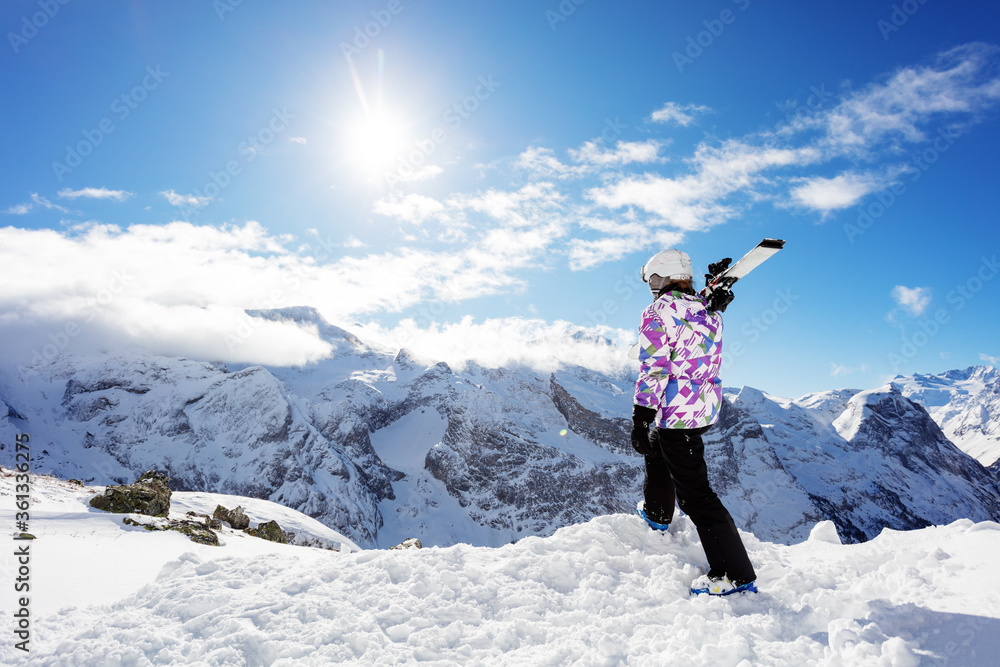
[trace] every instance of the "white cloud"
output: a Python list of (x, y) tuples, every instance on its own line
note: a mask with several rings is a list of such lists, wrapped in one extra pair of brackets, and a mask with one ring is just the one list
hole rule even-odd
[(991, 365), (996, 366), (1000, 365), (1000, 357), (992, 356), (988, 355), (984, 353), (979, 353), (979, 359)]
[(376, 213), (416, 224), (420, 224), (430, 217), (439, 215), (445, 210), (445, 206), (440, 202), (430, 197), (413, 193), (401, 196), (397, 193), (375, 202), (372, 210)]
[(394, 181), (403, 182), (418, 182), (435, 178), (443, 173), (444, 169), (436, 165), (424, 165), (414, 167), (412, 166), (392, 172), (391, 175)]
[(618, 236), (590, 240), (578, 239), (571, 240), (569, 244), (569, 258), (571, 270), (585, 270), (606, 262), (617, 260), (635, 251), (636, 247), (640, 247), (635, 237)]
[[(901, 69), (890, 77), (844, 97), (835, 107), (784, 124), (774, 131), (753, 134), (715, 144), (703, 141), (688, 160), (689, 170), (668, 176), (655, 173), (624, 176), (587, 191), (586, 196), (596, 205), (614, 210), (633, 207), (657, 217), (649, 223), (682, 230), (701, 230), (728, 221), (748, 206), (763, 200), (788, 201), (826, 213), (857, 204), (864, 196), (888, 186), (895, 176), (907, 168), (904, 164), (888, 162), (872, 173), (845, 173), (831, 178), (782, 176), (781, 171), (827, 162), (837, 158), (862, 155), (872, 160), (883, 154), (896, 161), (901, 142), (953, 141), (954, 129), (960, 122), (972, 123), (1000, 101), (1000, 76), (995, 72), (998, 48), (972, 43), (941, 54), (931, 65)], [(671, 103), (656, 112), (651, 119), (687, 123), (692, 109)], [(790, 184), (788, 195), (775, 192), (776, 184)], [(949, 128), (945, 135), (929, 135), (928, 128)]]
[(302, 145), (306, 145), (308, 140), (304, 137), (296, 136), (292, 136), (288, 138), (290, 142)]
[(605, 149), (596, 141), (586, 141), (579, 150), (569, 149), (569, 154), (575, 161), (601, 167), (619, 166), (631, 163), (648, 163), (660, 161), (659, 151), (663, 144), (654, 140), (639, 142), (632, 142), (618, 141), (613, 149)]
[(579, 149), (569, 149), (568, 154), (578, 164), (572, 165), (561, 162), (551, 149), (534, 146), (527, 148), (517, 157), (516, 166), (538, 177), (564, 180), (578, 178), (594, 173), (604, 168), (621, 166), (632, 163), (648, 163), (664, 161), (659, 155), (659, 151), (666, 143), (655, 140), (649, 140), (637, 142), (618, 141), (613, 148), (604, 148), (602, 138), (585, 142)]
[(611, 184), (588, 190), (587, 195), (597, 205), (615, 209), (633, 206), (658, 216), (662, 224), (683, 230), (701, 230), (724, 222), (735, 215), (737, 210), (725, 200), (738, 191), (753, 196), (755, 185), (764, 180), (763, 175), (767, 170), (779, 167), (809, 164), (818, 158), (818, 152), (808, 147), (795, 149), (753, 145), (742, 141), (730, 140), (718, 146), (700, 145), (691, 161), (693, 172), (672, 178), (648, 173), (641, 176), (629, 176)]
[(37, 206), (43, 207), (47, 209), (53, 209), (65, 213), (70, 212), (66, 208), (52, 202), (46, 198), (36, 193), (30, 194), (30, 201), (9, 207), (5, 212), (8, 214), (19, 215), (27, 214)]
[(589, 169), (586, 165), (576, 166), (566, 165), (559, 160), (551, 149), (533, 146), (528, 148), (519, 155), (516, 166), (541, 177), (550, 178), (565, 179), (578, 177), (588, 173)]
[(487, 367), (522, 365), (544, 372), (551, 372), (563, 365), (580, 365), (607, 373), (619, 372), (627, 365), (625, 352), (636, 336), (633, 331), (614, 328), (599, 324), (589, 324), (585, 327), (565, 321), (547, 322), (543, 320), (517, 317), (489, 319), (478, 323), (469, 315), (459, 322), (421, 326), (410, 318), (391, 329), (370, 325), (357, 332), (364, 339), (373, 339), (386, 349), (407, 348), (420, 357), (430, 360), (441, 360), (460, 368), (469, 360)]
[(564, 203), (565, 197), (552, 182), (545, 181), (528, 184), (515, 191), (507, 191), (492, 189), (471, 195), (455, 195), (449, 198), (447, 203), (456, 218), (463, 216), (467, 219), (469, 213), (480, 213), (488, 216), (486, 223), (499, 222), (505, 227), (544, 227), (554, 224), (562, 229), (566, 225)]
[(831, 376), (836, 377), (853, 374), (859, 372), (866, 372), (869, 370), (867, 364), (862, 364), (856, 367), (851, 367), (838, 364), (834, 362), (831, 362)]
[(684, 234), (655, 228), (646, 223), (634, 222), (623, 222), (591, 218), (581, 221), (581, 227), (600, 231), (608, 235), (597, 239), (572, 239), (568, 245), (570, 270), (586, 270), (606, 262), (618, 260), (640, 248), (656, 247), (665, 248), (680, 245)]
[[(603, 148), (597, 139), (569, 153), (579, 164), (563, 164), (550, 149), (532, 145), (520, 155), (516, 164), (534, 176), (561, 182), (584, 176), (601, 177), (602, 183), (583, 192), (591, 208), (645, 213), (647, 226), (678, 231), (704, 230), (728, 221), (762, 200), (784, 205), (785, 201), (826, 214), (857, 204), (867, 195), (885, 188), (908, 167), (898, 159), (900, 142), (951, 141), (952, 134), (930, 136), (928, 128), (953, 128), (960, 122), (972, 123), (1000, 100), (1000, 77), (995, 74), (997, 49), (973, 43), (941, 54), (931, 65), (907, 68), (852, 94), (847, 92), (836, 106), (783, 124), (773, 131), (765, 131), (716, 143), (707, 139), (699, 144), (684, 168), (668, 174), (654, 172), (619, 174), (610, 169), (631, 163), (649, 164), (661, 154), (652, 142), (620, 142), (615, 149)], [(599, 262), (602, 250), (610, 260), (618, 257), (623, 242), (612, 232), (605, 239), (588, 237), (569, 243), (572, 268), (585, 268)], [(831, 177), (798, 176), (794, 170), (860, 154), (873, 162), (884, 157), (881, 167), (867, 172), (846, 172)], [(651, 115), (650, 121), (690, 124), (706, 107), (668, 103)]]
[(939, 54), (931, 65), (902, 68), (883, 82), (875, 83), (846, 97), (831, 111), (797, 119), (780, 130), (784, 134), (816, 130), (820, 132), (819, 144), (832, 155), (866, 153), (888, 144), (890, 148), (898, 144), (920, 142), (935, 138), (927, 135), (926, 130), (930, 122), (946, 115), (954, 117), (965, 116), (967, 122), (996, 104), (1000, 98), (1000, 78), (994, 66), (997, 47), (972, 42)]
[(339, 259), (323, 264), (302, 248), (291, 250), (294, 238), (271, 235), (257, 223), (217, 227), (175, 222), (163, 225), (135, 225), (123, 231), (108, 225), (89, 225), (76, 232), (0, 227), (0, 264), (4, 289), (0, 291), (0, 326), (34, 330), (22, 338), (30, 346), (69, 323), (88, 332), (79, 339), (141, 345), (158, 352), (225, 361), (282, 364), (306, 363), (323, 355), (329, 347), (306, 329), (288, 323), (251, 327), (253, 334), (232, 343), (233, 336), (247, 328), (245, 310), (309, 304), (335, 323), (374, 313), (397, 312), (423, 302), (452, 303), (524, 287), (516, 272), (545, 263), (539, 259), (566, 230), (557, 220), (541, 220), (524, 228), (504, 227), (484, 230), (479, 237), (447, 252), (409, 249)]
[(686, 127), (692, 124), (695, 119), (695, 114), (705, 113), (711, 111), (709, 107), (702, 105), (689, 104), (685, 105), (680, 105), (674, 102), (668, 102), (661, 108), (651, 114), (650, 120), (654, 122), (663, 123), (675, 122), (680, 125)]
[(34, 192), (31, 196), (32, 201), (36, 204), (40, 205), (48, 209), (54, 209), (64, 213), (70, 212), (66, 208), (56, 204), (41, 196)]
[(132, 197), (133, 193), (121, 190), (112, 190), (102, 187), (100, 188), (86, 187), (79, 190), (72, 190), (68, 188), (64, 188), (58, 192), (58, 197), (76, 199), (82, 197), (86, 198), (105, 199), (114, 199), (120, 202)]
[(869, 173), (861, 173), (845, 172), (833, 178), (813, 177), (796, 180), (801, 184), (791, 189), (791, 197), (796, 204), (825, 213), (855, 205), (866, 195), (882, 189), (888, 185), (885, 179)]
[(920, 315), (924, 312), (931, 302), (930, 288), (920, 287), (911, 288), (899, 285), (892, 290), (892, 296), (896, 303), (912, 316), (916, 317)]
[(186, 206), (194, 208), (200, 208), (205, 206), (211, 202), (214, 198), (206, 196), (199, 196), (191, 194), (187, 195), (178, 194), (172, 189), (164, 191), (161, 191), (160, 194), (165, 197), (170, 204), (174, 206)]

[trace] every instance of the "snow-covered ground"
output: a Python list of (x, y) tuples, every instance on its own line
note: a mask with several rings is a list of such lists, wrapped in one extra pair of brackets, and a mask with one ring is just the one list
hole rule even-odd
[[(121, 517), (90, 509), (85, 502), (96, 491), (38, 476), (33, 479), (31, 565), (31, 653), (14, 649), (12, 586), (3, 583), (0, 663), (46, 665), (234, 664), (249, 665), (427, 663), (431, 664), (590, 665), (996, 664), (995, 639), (1000, 628), (1000, 576), (993, 564), (1000, 545), (1000, 524), (965, 521), (905, 533), (889, 531), (864, 544), (840, 545), (830, 522), (819, 523), (810, 540), (792, 547), (763, 542), (743, 534), (759, 575), (760, 594), (721, 598), (689, 597), (688, 585), (706, 566), (694, 527), (682, 516), (669, 534), (654, 533), (635, 515), (611, 515), (497, 548), (467, 546), (397, 550), (361, 550), (307, 518), (286, 512), (278, 520), (304, 534), (316, 528), (316, 540), (341, 540), (342, 551), (272, 543), (224, 530), (221, 547), (201, 546), (174, 532), (150, 532), (122, 525)], [(175, 494), (172, 515), (204, 510), (219, 500), (210, 494)], [(14, 526), (13, 478), (0, 476), (0, 523)], [(3, 551), (3, 577), (14, 581), (13, 540)], [(240, 504), (266, 516), (268, 508), (244, 498)]]

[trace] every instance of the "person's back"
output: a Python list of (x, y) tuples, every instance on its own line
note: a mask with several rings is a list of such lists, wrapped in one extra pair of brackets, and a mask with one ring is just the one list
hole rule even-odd
[(721, 378), (723, 323), (719, 314), (708, 309), (703, 298), (677, 290), (665, 293), (643, 311), (640, 327), (640, 372), (635, 404), (660, 408), (656, 425), (661, 428), (697, 428), (715, 423), (721, 404)]
[(684, 253), (673, 249), (656, 254), (643, 269), (642, 279), (649, 283), (655, 301), (643, 311), (640, 327), (639, 349), (640, 371), (634, 396), (632, 446), (645, 457), (644, 499), (637, 504), (637, 511), (655, 530), (668, 530), (676, 502), (695, 524), (709, 563), (709, 572), (692, 583), (691, 592), (718, 595), (755, 590), (756, 575), (729, 512), (709, 485), (701, 435), (718, 420), (721, 407), (722, 319), (720, 313), (732, 298), (723, 299), (721, 308), (713, 308), (692, 289), (691, 259)]

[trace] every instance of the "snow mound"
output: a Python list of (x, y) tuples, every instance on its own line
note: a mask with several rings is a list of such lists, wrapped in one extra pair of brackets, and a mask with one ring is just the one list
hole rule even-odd
[[(230, 538), (223, 549), (196, 545), (178, 535), (93, 527), (118, 516), (95, 514), (66, 497), (57, 511), (31, 518), (39, 538), (32, 547), (50, 560), (34, 564), (39, 583), (70, 570), (78, 580), (130, 576), (135, 569), (156, 566), (158, 573), (141, 586), (92, 607), (33, 608), (31, 664), (236, 664), (275, 665), (348, 663), (397, 664), (424, 661), (441, 664), (664, 664), (718, 665), (883, 664), (992, 664), (993, 638), (1000, 629), (1000, 578), (991, 562), (1000, 544), (1000, 524), (965, 521), (909, 532), (886, 531), (868, 543), (845, 546), (818, 539), (791, 546), (766, 543), (744, 534), (762, 592), (725, 598), (691, 597), (687, 588), (706, 566), (696, 530), (682, 515), (667, 534), (651, 531), (639, 517), (619, 513), (561, 529), (548, 538), (532, 537), (498, 548), (458, 545), (446, 548), (336, 552)], [(28, 659), (7, 642), (0, 646), (1, 663), (20, 664)], [(123, 561), (113, 556), (128, 543), (138, 557)], [(13, 519), (3, 508), (0, 521)]]
[[(50, 616), (59, 609), (115, 602), (154, 581), (164, 564), (190, 551), (208, 559), (232, 554), (250, 558), (269, 553), (283, 554), (314, 550), (292, 545), (299, 544), (349, 552), (359, 551), (359, 547), (341, 534), (296, 511), (268, 501), (220, 494), (174, 492), (171, 497), (170, 519), (190, 519), (186, 511), (212, 515), (216, 505), (222, 504), (231, 509), (241, 504), (254, 526), (263, 521), (275, 519), (288, 534), (293, 544), (277, 544), (233, 530), (226, 525), (218, 533), (220, 546), (199, 545), (177, 531), (149, 532), (141, 527), (123, 525), (123, 519), (129, 517), (143, 524), (157, 523), (152, 517), (136, 514), (114, 514), (91, 508), (88, 503), (91, 498), (104, 491), (104, 487), (86, 487), (45, 476), (31, 475), (29, 532), (37, 538), (32, 543), (31, 611), (39, 617)], [(9, 528), (14, 526), (15, 477), (13, 472), (0, 467), (0, 521)], [(2, 562), (8, 572), (13, 572), (12, 547)], [(14, 601), (13, 595), (2, 598), (3, 614)]]
[(826, 520), (816, 524), (811, 531), (809, 537), (809, 541), (820, 542), (824, 542), (832, 544), (843, 544), (837, 532), (834, 522)]

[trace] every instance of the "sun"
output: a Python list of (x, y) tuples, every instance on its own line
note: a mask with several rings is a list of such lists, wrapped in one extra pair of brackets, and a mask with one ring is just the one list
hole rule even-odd
[(374, 112), (365, 115), (354, 123), (349, 130), (348, 146), (350, 162), (369, 172), (381, 171), (393, 168), (399, 160), (403, 159), (408, 146), (408, 139), (406, 127), (400, 120), (384, 112)]
[(387, 103), (383, 88), (384, 81), (385, 55), (381, 49), (377, 53), (378, 72), (373, 88), (375, 94), (369, 95), (353, 59), (349, 58), (347, 63), (358, 102), (357, 115), (346, 126), (346, 160), (349, 165), (370, 179), (378, 175), (391, 172), (406, 161), (406, 154), (415, 147), (408, 123), (403, 120), (406, 116), (398, 102)]

